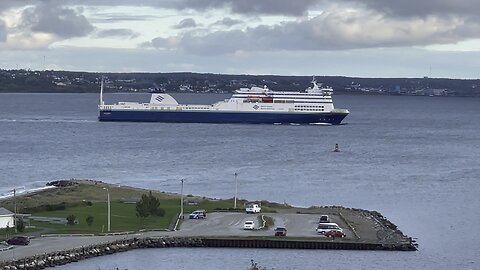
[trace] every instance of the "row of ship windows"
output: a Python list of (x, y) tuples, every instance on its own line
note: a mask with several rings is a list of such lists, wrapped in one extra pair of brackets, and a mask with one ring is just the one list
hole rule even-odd
[[(287, 100), (274, 100), (273, 103), (319, 103), (319, 101), (303, 101)], [(242, 101), (244, 102), (242, 103), (252, 103), (261, 102), (263, 101), (257, 100), (246, 99)], [(321, 103), (331, 103), (333, 102), (329, 102), (321, 101)]]
[(321, 105), (316, 106), (310, 105), (295, 105), (295, 108), (324, 108), (324, 106), (319, 106)]
[(294, 93), (296, 94), (288, 93), (269, 93), (265, 94), (262, 92), (255, 92), (253, 93), (243, 93), (235, 94), (234, 97), (245, 97), (255, 95), (264, 95), (273, 96), (271, 95), (278, 96), (293, 96), (312, 97), (310, 96), (322, 97), (326, 96), (325, 94), (313, 93)]
[(209, 108), (201, 107), (184, 107), (181, 109), (194, 110), (204, 110)]
[(308, 108), (309, 109), (305, 108), (306, 109), (300, 108), (296, 108), (295, 111), (324, 111), (324, 109)]
[[(302, 98), (297, 97), (289, 99), (285, 99), (286, 97), (280, 97), (284, 99), (278, 99), (277, 97), (272, 98), (274, 99), (276, 101), (292, 101), (302, 99), (310, 100), (306, 102), (311, 102), (311, 100), (327, 100), (331, 100), (333, 99), (329, 97), (327, 98), (318, 98), (300, 97)], [(256, 99), (267, 98), (271, 98), (273, 97), (254, 97), (256, 98), (248, 97), (239, 97), (239, 99), (242, 98), (247, 100)]]

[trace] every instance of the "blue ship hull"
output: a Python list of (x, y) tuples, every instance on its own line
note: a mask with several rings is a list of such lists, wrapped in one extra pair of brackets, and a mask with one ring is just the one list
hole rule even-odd
[(336, 125), (340, 124), (344, 118), (349, 114), (347, 113), (279, 113), (257, 112), (229, 112), (207, 111), (198, 111), (194, 112), (178, 111), (125, 111), (115, 110), (109, 111), (105, 110), (100, 112), (99, 117), (99, 121), (119, 121), (142, 122), (158, 122), (181, 123), (234, 123), (257, 124), (274, 124), (278, 123), (285, 124), (294, 123), (298, 124), (325, 123)]

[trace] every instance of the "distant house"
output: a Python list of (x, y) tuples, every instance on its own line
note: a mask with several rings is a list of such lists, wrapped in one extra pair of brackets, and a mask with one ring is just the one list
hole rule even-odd
[(3, 228), (9, 227), (12, 228), (14, 227), (14, 213), (8, 210), (9, 209), (1, 208), (0, 206), (0, 229)]

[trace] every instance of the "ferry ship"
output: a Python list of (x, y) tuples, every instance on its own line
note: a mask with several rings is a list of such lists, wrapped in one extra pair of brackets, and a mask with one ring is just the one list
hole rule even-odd
[(326, 124), (339, 125), (350, 112), (346, 109), (335, 109), (332, 99), (333, 88), (324, 87), (313, 78), (312, 82), (313, 86), (302, 92), (280, 91), (273, 91), (266, 87), (241, 88), (235, 91), (231, 98), (208, 105), (195, 105), (179, 104), (171, 95), (164, 93), (153, 93), (149, 103), (127, 102), (120, 102), (108, 105), (103, 102), (103, 79), (101, 85), (99, 111), (99, 121), (161, 122), (184, 123), (236, 123), (259, 124)]

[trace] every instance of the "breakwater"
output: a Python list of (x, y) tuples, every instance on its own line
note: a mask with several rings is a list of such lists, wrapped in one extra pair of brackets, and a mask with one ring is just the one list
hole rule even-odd
[(157, 248), (180, 247), (190, 248), (201, 247), (220, 247), (243, 248), (272, 248), (295, 249), (336, 249), (359, 250), (385, 250), (408, 251), (416, 250), (414, 246), (406, 244), (389, 245), (374, 243), (363, 243), (343, 241), (313, 241), (299, 240), (277, 239), (248, 239), (226, 238), (186, 237), (150, 237), (148, 238), (135, 238), (122, 240), (64, 251), (45, 254), (8, 261), (0, 263), (0, 270), (14, 270), (19, 269), (34, 270), (66, 264), (94, 257), (123, 252), (135, 249), (148, 248)]

